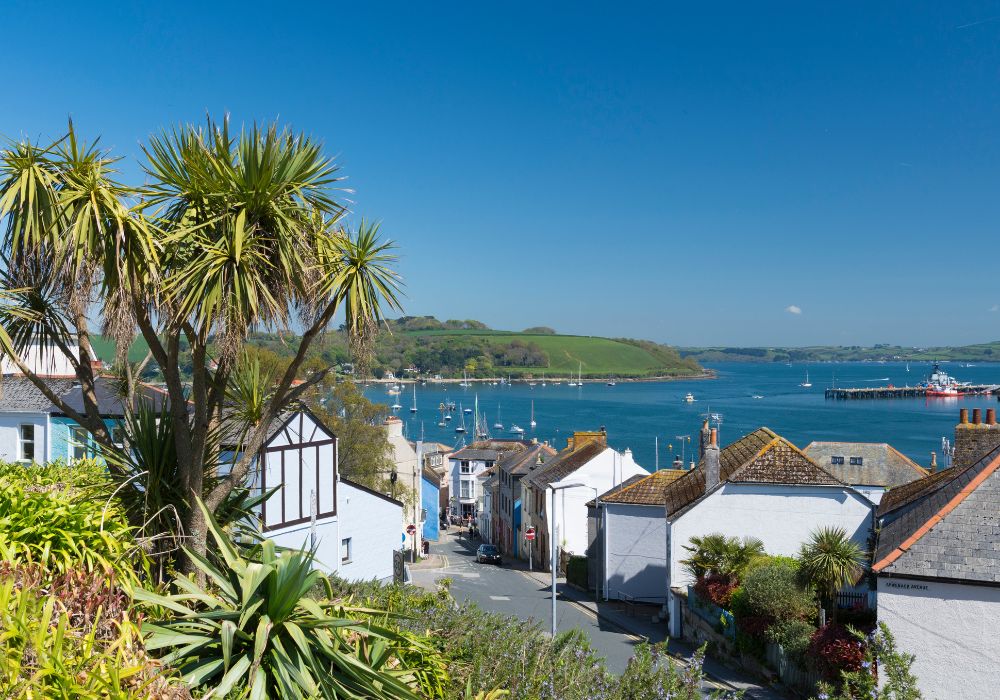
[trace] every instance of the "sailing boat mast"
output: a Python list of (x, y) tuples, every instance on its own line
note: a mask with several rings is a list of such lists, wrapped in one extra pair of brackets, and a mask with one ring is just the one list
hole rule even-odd
[(413, 387), (413, 395), (412, 404), (410, 410), (411, 413), (416, 413), (418, 409), (417, 410), (416, 395), (416, 382), (414, 382)]

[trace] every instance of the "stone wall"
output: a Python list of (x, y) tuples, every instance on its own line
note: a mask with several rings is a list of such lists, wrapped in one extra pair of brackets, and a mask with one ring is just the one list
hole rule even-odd
[(1000, 424), (976, 423), (960, 423), (956, 426), (954, 446), (955, 453), (953, 462), (956, 467), (963, 468), (975, 463), (985, 455), (1000, 445)]

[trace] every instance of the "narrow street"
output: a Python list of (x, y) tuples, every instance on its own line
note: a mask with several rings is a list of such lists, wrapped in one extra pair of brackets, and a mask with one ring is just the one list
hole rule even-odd
[[(431, 546), (431, 553), (442, 557), (441, 568), (411, 569), (413, 584), (434, 590), (437, 580), (445, 577), (452, 578), (451, 592), (457, 599), (473, 601), (485, 609), (504, 614), (538, 621), (545, 631), (550, 627), (551, 601), (548, 574), (530, 573), (522, 569), (520, 561), (513, 567), (509, 561), (500, 566), (475, 562), (475, 552), (482, 540), (457, 539), (454, 528)], [(557, 628), (560, 633), (577, 627), (588, 636), (594, 648), (606, 658), (608, 670), (620, 674), (625, 668), (636, 644), (646, 640), (595, 613), (593, 604), (571, 600), (562, 594), (564, 580), (558, 579), (560, 594), (557, 603)], [(758, 686), (739, 674), (709, 659), (705, 665), (708, 676), (704, 689), (705, 695), (717, 690), (744, 689), (744, 698), (756, 700), (773, 700), (787, 697), (776, 690)], [(650, 642), (664, 641), (665, 627), (636, 622), (634, 627), (647, 629)], [(671, 647), (676, 655), (682, 649), (672, 643)]]

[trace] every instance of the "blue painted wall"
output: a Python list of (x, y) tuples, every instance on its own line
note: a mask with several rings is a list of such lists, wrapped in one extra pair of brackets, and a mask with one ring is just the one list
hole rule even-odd
[(422, 476), (421, 481), (421, 508), (426, 511), (426, 517), (424, 521), (422, 537), (428, 540), (439, 540), (439, 534), (440, 509), (439, 500), (439, 487), (426, 478)]
[[(72, 458), (71, 445), (71, 439), (72, 429), (79, 425), (70, 418), (53, 416), (50, 421), (51, 433), (50, 437), (49, 456), (50, 461), (60, 461), (67, 462)], [(89, 456), (94, 457), (96, 453), (96, 446), (92, 438), (88, 435)], [(120, 425), (121, 421), (114, 419), (105, 419), (104, 421), (109, 430)]]
[(522, 513), (522, 503), (520, 499), (514, 501), (513, 518), (513, 529), (512, 538), (513, 556), (515, 557), (519, 556), (519, 536)]

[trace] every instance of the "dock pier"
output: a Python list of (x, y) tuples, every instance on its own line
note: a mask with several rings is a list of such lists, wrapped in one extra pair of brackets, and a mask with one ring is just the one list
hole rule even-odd
[[(833, 388), (826, 388), (825, 393), (825, 398), (839, 400), (876, 399), (911, 398), (927, 397), (928, 391), (927, 387), (893, 387)], [(972, 385), (958, 388), (960, 395), (1000, 395), (1000, 385)]]

